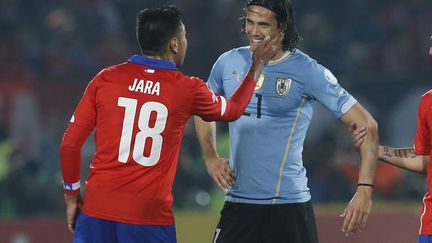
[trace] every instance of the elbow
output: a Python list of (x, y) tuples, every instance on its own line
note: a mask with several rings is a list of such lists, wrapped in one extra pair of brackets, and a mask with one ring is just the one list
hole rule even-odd
[(367, 120), (366, 125), (366, 127), (368, 131), (369, 134), (369, 132), (377, 136), (378, 134), (378, 124), (376, 120), (372, 117), (371, 117)]
[(379, 142), (378, 124), (376, 120), (372, 117), (369, 117), (366, 121), (364, 125), (367, 130), (367, 134), (368, 140), (377, 146), (378, 146)]

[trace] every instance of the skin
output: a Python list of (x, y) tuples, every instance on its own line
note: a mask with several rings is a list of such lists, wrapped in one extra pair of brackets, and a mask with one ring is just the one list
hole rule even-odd
[[(375, 172), (375, 163), (377, 159), (378, 141), (378, 136), (377, 123), (369, 113), (357, 102), (340, 120), (346, 124), (355, 123), (367, 128), (370, 132), (366, 134), (364, 140), (359, 149), (361, 157), (361, 162), (359, 178), (359, 183), (367, 183), (372, 184)], [(203, 157), (209, 174), (220, 188), (224, 190), (230, 189), (235, 181), (234, 174), (228, 164), (226, 159), (220, 158), (216, 150), (216, 128), (214, 122), (208, 123), (197, 117), (196, 116), (195, 121), (196, 129), (201, 146), (203, 150)], [(268, 9), (258, 6), (249, 6), (247, 10), (245, 30), (252, 52), (256, 47), (264, 38), (267, 35), (271, 37), (283, 35), (282, 29), (278, 24), (274, 13)], [(360, 231), (365, 227), (372, 203), (372, 187), (358, 186), (357, 191), (348, 205), (340, 216), (344, 219), (341, 231), (347, 236)], [(282, 46), (279, 46), (278, 52), (272, 60), (277, 60), (283, 55)]]

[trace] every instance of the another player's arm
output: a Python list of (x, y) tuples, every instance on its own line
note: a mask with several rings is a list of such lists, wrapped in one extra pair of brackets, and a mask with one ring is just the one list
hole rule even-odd
[(234, 174), (228, 163), (226, 159), (220, 158), (216, 148), (216, 122), (206, 122), (201, 118), (195, 115), (195, 127), (197, 135), (203, 154), (203, 158), (206, 165), (207, 171), (219, 188), (223, 190), (231, 188), (235, 180)]
[(413, 172), (426, 174), (429, 162), (429, 155), (417, 155), (413, 147), (407, 148), (395, 148), (384, 146), (379, 146), (378, 158), (383, 161), (397, 167), (408, 170)]
[[(419, 155), (415, 153), (415, 149), (413, 147), (403, 148), (396, 148), (379, 145), (378, 154), (378, 159), (391, 165), (414, 172), (426, 174), (428, 169), (429, 161), (429, 155)], [(367, 134), (367, 130), (364, 128), (356, 126), (356, 124), (352, 124), (350, 129), (352, 132), (353, 142), (356, 149), (363, 143), (365, 135)]]
[(366, 184), (373, 185), (378, 151), (378, 128), (377, 123), (370, 113), (358, 103), (355, 103), (340, 119), (346, 124), (355, 124), (359, 127), (364, 127), (368, 131), (364, 138), (363, 142), (360, 146), (359, 151), (361, 159), (358, 182), (361, 186), (357, 186), (357, 191), (341, 216), (345, 217), (343, 222), (342, 231), (348, 236), (356, 232), (360, 231), (365, 227), (369, 213), (370, 213), (372, 202), (372, 186), (363, 186)]

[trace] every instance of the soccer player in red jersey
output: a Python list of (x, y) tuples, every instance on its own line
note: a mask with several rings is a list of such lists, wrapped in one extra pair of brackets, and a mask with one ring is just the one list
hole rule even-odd
[[(418, 243), (432, 243), (432, 167), (430, 167), (432, 150), (432, 90), (430, 90), (421, 96), (418, 110), (416, 135), (414, 143), (414, 147), (408, 148), (393, 148), (379, 145), (378, 156), (379, 159), (394, 166), (414, 172), (427, 174), (428, 190), (423, 198), (423, 206), (421, 211)], [(363, 138), (367, 131), (366, 129), (362, 128), (353, 129), (353, 135), (355, 146), (358, 147), (363, 142)], [(429, 55), (432, 55), (432, 45), (429, 50)], [(355, 128), (355, 124), (352, 124), (351, 128)]]
[[(124, 63), (103, 69), (89, 84), (73, 115), (62, 141), (60, 150), (67, 211), (67, 223), (70, 230), (74, 232), (74, 242), (165, 242), (176, 242), (175, 228), (172, 207), (173, 199), (171, 191), (178, 161), (178, 155), (185, 124), (191, 116), (197, 115), (207, 120), (232, 121), (241, 116), (250, 100), (256, 84), (255, 79), (259, 77), (264, 66), (275, 54), (280, 43), (280, 38), (266, 38), (253, 54), (253, 61), (247, 75), (233, 96), (228, 100), (210, 91), (202, 80), (185, 75), (176, 68), (182, 65), (186, 53), (187, 43), (185, 28), (180, 11), (174, 5), (151, 9), (145, 9), (138, 13), (136, 32), (142, 55), (134, 56)], [(86, 188), (82, 208), (80, 197), (80, 151), (83, 143), (95, 128), (96, 151), (90, 166), (90, 173), (86, 181)]]

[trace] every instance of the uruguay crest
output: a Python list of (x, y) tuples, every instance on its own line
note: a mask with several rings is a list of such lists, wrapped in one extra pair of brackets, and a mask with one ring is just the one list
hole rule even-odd
[(285, 78), (280, 77), (276, 78), (276, 93), (280, 96), (284, 96), (289, 92), (291, 85), (292, 80), (288, 78)]

